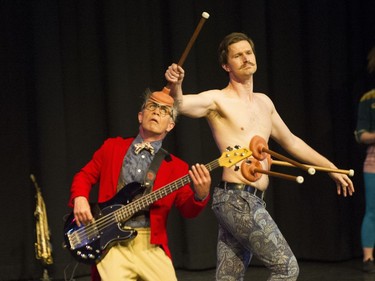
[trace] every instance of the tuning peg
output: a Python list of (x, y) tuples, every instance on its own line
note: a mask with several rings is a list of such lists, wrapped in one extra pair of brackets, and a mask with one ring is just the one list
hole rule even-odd
[(233, 148), (229, 146), (225, 149), (228, 151), (232, 151), (233, 149)]
[(240, 149), (242, 147), (239, 145), (235, 145), (234, 148), (236, 149)]
[(236, 166), (235, 164), (234, 171), (238, 171), (240, 168), (237, 164)]

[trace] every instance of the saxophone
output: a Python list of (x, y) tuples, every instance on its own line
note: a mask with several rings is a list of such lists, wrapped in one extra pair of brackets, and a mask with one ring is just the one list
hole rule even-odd
[(46, 209), (45, 203), (43, 198), (39, 187), (33, 174), (31, 174), (30, 177), (34, 184), (36, 189), (36, 208), (34, 214), (36, 221), (36, 238), (35, 249), (36, 259), (41, 260), (43, 265), (49, 265), (53, 263), (52, 253), (52, 249), (50, 241), (50, 233), (48, 225)]

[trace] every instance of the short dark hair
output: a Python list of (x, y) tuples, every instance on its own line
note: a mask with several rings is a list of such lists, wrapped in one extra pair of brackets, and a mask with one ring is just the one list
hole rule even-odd
[(255, 54), (255, 47), (253, 42), (246, 34), (237, 32), (233, 32), (225, 37), (224, 38), (219, 45), (218, 50), (218, 57), (220, 65), (227, 64), (228, 54), (228, 48), (230, 45), (244, 40), (248, 42), (252, 48), (252, 49)]

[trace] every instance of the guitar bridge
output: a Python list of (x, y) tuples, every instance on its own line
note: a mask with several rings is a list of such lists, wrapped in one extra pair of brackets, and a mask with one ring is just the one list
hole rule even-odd
[(91, 242), (100, 238), (100, 233), (99, 233), (97, 228), (93, 226), (89, 228), (80, 228), (77, 230), (73, 232), (68, 232), (67, 235), (68, 240), (72, 250), (88, 245)]

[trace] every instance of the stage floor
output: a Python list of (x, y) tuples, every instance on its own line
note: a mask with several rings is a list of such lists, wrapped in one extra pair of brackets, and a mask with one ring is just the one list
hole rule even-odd
[[(313, 262), (299, 261), (300, 273), (298, 281), (375, 281), (375, 273), (369, 274), (362, 272), (362, 261), (359, 259), (341, 262)], [(177, 270), (177, 276), (179, 281), (211, 281), (215, 280), (215, 272), (214, 268), (209, 270), (192, 271), (182, 270)], [(269, 273), (267, 269), (261, 266), (250, 266), (245, 277), (244, 281), (266, 281)], [(75, 278), (76, 281), (90, 281), (90, 277), (86, 276), (85, 277)]]
[[(375, 273), (369, 274), (362, 272), (362, 261), (358, 259), (359, 260), (354, 260), (342, 262), (299, 262), (300, 270), (298, 281), (375, 281)], [(177, 273), (179, 281), (205, 281), (214, 280), (214, 269), (210, 270), (200, 271), (186, 271), (178, 270)], [(270, 272), (265, 267), (259, 266), (250, 266), (246, 274), (244, 281), (266, 281)]]

